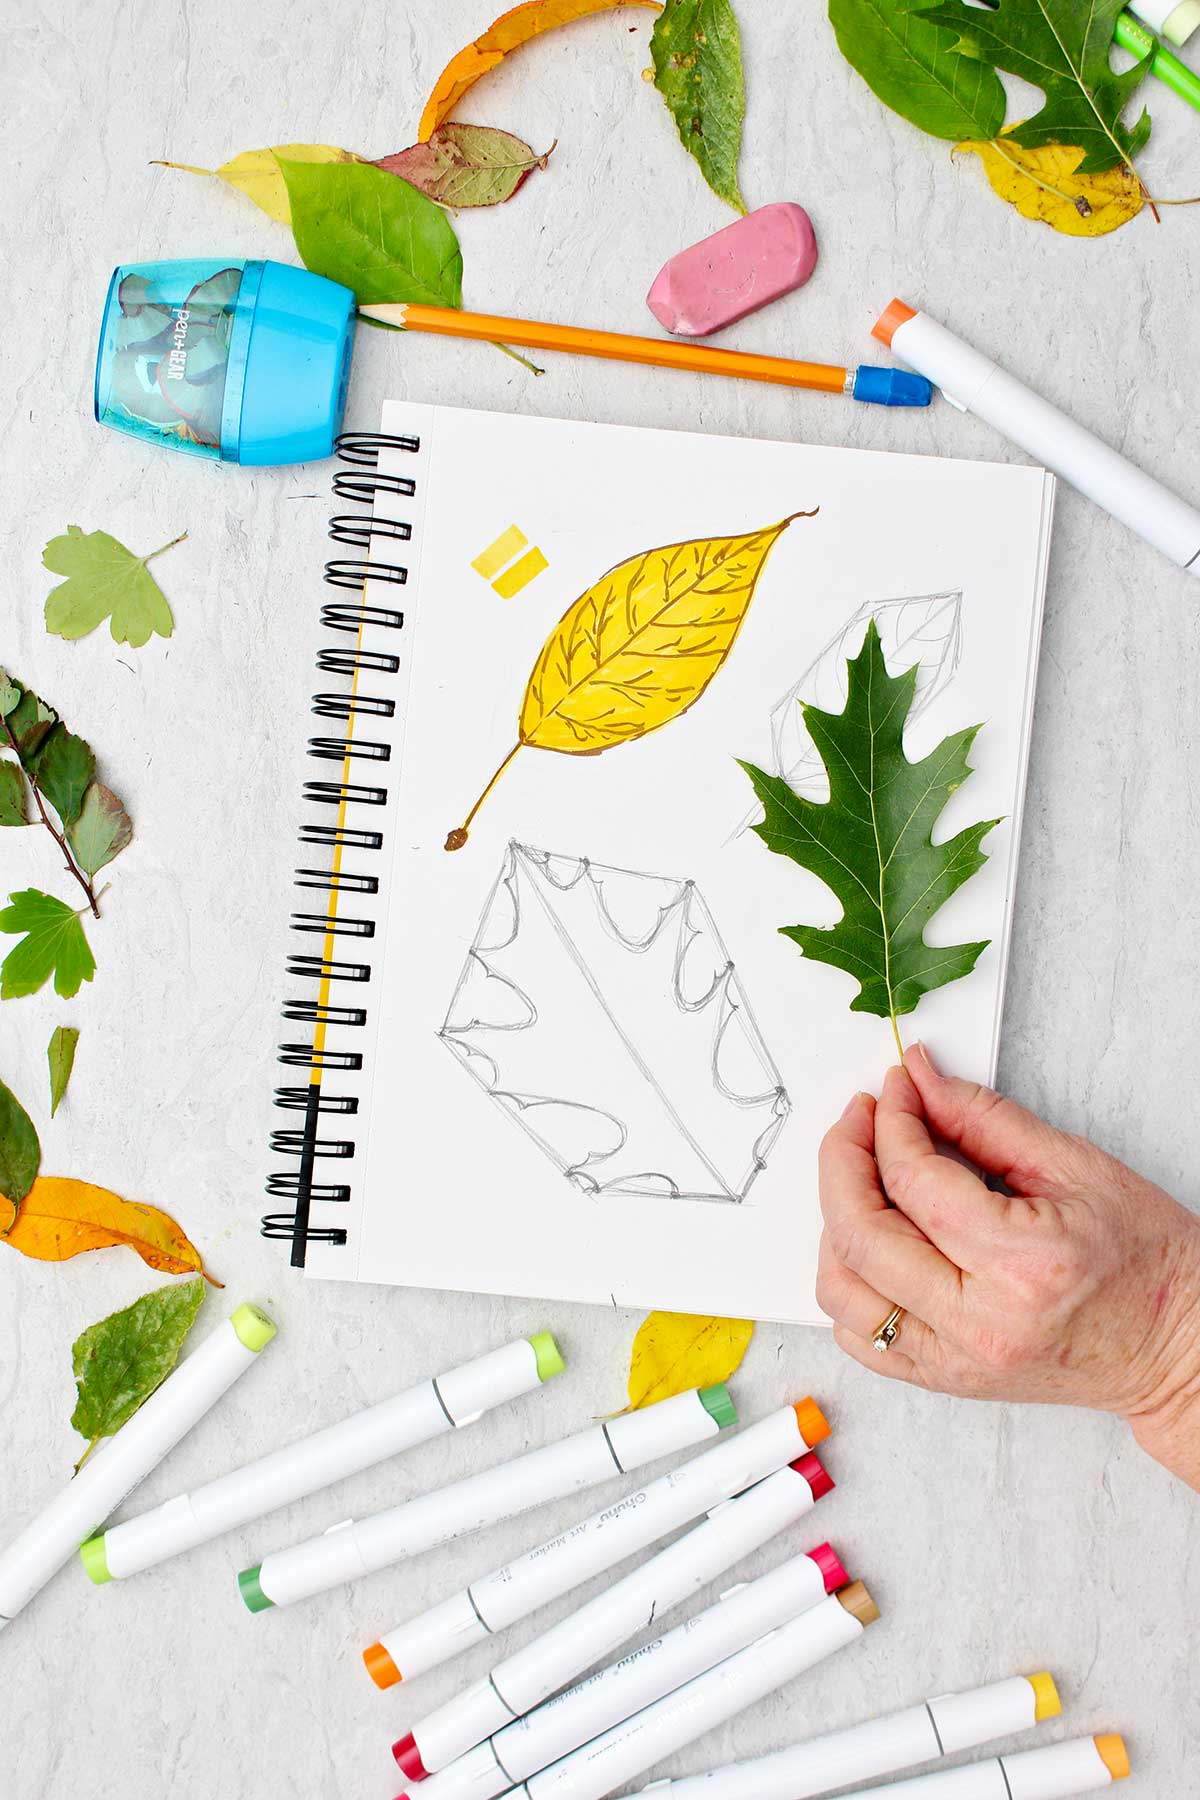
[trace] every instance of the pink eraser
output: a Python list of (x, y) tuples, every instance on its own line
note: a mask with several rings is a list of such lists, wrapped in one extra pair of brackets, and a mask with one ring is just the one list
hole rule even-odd
[(662, 267), (647, 295), (647, 305), (662, 325), (674, 334), (696, 337), (715, 332), (806, 283), (817, 263), (817, 242), (809, 216), (799, 204), (782, 202), (763, 206), (673, 257)]

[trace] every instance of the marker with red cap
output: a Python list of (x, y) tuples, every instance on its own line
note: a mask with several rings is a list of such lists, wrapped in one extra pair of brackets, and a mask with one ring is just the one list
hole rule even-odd
[[(755, 1581), (735, 1587), (713, 1605), (514, 1722), (443, 1769), (419, 1790), (422, 1800), (493, 1800), (511, 1787), (800, 1614), (849, 1581), (835, 1551), (825, 1543), (807, 1554), (796, 1556)], [(413, 1772), (401, 1754), (397, 1756), (407, 1774)]]
[[(789, 1491), (803, 1511), (832, 1484), (816, 1458), (804, 1462), (805, 1454), (828, 1434), (829, 1426), (816, 1402), (807, 1399), (779, 1410), (608, 1507), (383, 1636), (363, 1653), (367, 1669), (378, 1686), (385, 1687), (431, 1669), (694, 1519), (800, 1457), (801, 1480)], [(530, 1706), (571, 1675), (618, 1645), (641, 1622), (635, 1612), (633, 1621), (598, 1642), (590, 1658), (561, 1674), (528, 1702)], [(509, 1721), (503, 1710), (498, 1718), (489, 1715), (463, 1749)], [(738, 1551), (712, 1572), (731, 1565)], [(684, 1584), (677, 1597), (695, 1590)]]

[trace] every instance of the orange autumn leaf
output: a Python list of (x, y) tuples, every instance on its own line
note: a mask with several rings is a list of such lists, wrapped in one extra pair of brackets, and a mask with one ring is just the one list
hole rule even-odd
[(433, 132), (450, 118), (461, 98), (477, 81), (512, 51), (540, 34), (586, 16), (619, 7), (640, 6), (661, 12), (658, 0), (529, 0), (498, 17), (483, 33), (454, 57), (439, 77), (422, 113), (417, 140), (427, 142)]
[(170, 1216), (155, 1207), (126, 1201), (106, 1188), (68, 1177), (38, 1177), (16, 1213), (2, 1240), (28, 1257), (46, 1261), (62, 1261), (86, 1251), (127, 1244), (151, 1267), (170, 1274), (200, 1273), (215, 1286), (221, 1286), (204, 1269), (200, 1253)]

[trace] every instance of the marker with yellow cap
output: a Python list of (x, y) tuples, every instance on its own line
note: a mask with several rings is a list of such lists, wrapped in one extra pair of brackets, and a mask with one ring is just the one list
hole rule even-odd
[(1043, 1672), (999, 1681), (968, 1691), (940, 1696), (918, 1705), (749, 1760), (690, 1777), (652, 1784), (639, 1794), (661, 1800), (802, 1800), (959, 1752), (1025, 1729), (1061, 1714), (1061, 1704), (1052, 1676)]
[[(622, 1641), (654, 1607), (664, 1608), (693, 1590), (687, 1584), (687, 1569), (717, 1556), (698, 1586), (806, 1510), (834, 1485), (810, 1449), (827, 1436), (830, 1428), (817, 1402), (809, 1398), (782, 1408), (648, 1484), (386, 1634), (363, 1653), (369, 1674), (383, 1688), (435, 1667), (714, 1508), (721, 1508), (703, 1529), (646, 1566), (643, 1578), (616, 1584), (564, 1627), (573, 1639), (576, 1625), (587, 1622), (590, 1656), (565, 1668), (565, 1645), (550, 1645), (547, 1693)], [(480, 1718), (477, 1742), (508, 1721), (502, 1707), (497, 1716)], [(746, 1543), (723, 1563), (719, 1558), (722, 1544)], [(756, 1538), (753, 1534), (763, 1518), (779, 1519)], [(742, 1496), (734, 1507), (721, 1507), (733, 1495)], [(768, 1492), (764, 1477), (780, 1474)]]
[(1118, 1734), (1103, 1734), (936, 1772), (877, 1787), (853, 1790), (853, 1794), (892, 1795), (908, 1800), (1065, 1800), (1100, 1790), (1130, 1775), (1130, 1763), (1123, 1740)]
[(531, 1391), (561, 1371), (565, 1365), (551, 1334), (541, 1333), (529, 1339), (519, 1339), (417, 1385), (116, 1526), (83, 1545), (80, 1553), (89, 1576), (97, 1583), (137, 1573), (446, 1432), (474, 1423), (487, 1411)]
[(82, 1539), (95, 1530), (249, 1367), (277, 1331), (273, 1322), (254, 1305), (242, 1305), (183, 1360), (123, 1426), (88, 1458), (76, 1476), (0, 1555), (0, 1627), (9, 1623), (62, 1565), (74, 1554)]

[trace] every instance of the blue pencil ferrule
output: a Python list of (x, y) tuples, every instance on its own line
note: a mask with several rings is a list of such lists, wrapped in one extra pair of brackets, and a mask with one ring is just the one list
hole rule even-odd
[(860, 401), (890, 406), (926, 406), (930, 404), (933, 392), (933, 385), (927, 378), (906, 370), (860, 365), (855, 372), (852, 394), (854, 398)]

